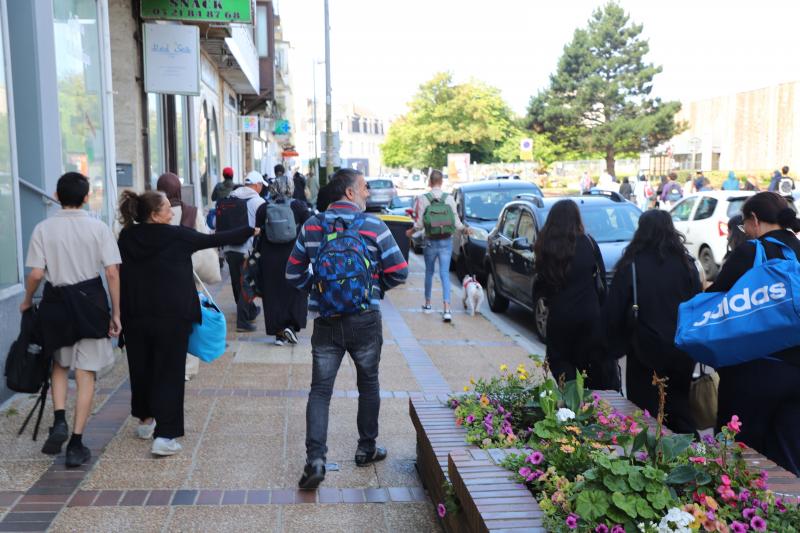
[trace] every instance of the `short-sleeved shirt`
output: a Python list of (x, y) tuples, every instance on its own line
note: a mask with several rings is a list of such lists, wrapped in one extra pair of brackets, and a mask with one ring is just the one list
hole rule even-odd
[(111, 229), (103, 222), (89, 216), (88, 212), (81, 209), (63, 209), (53, 216), (39, 223), (33, 230), (27, 255), (26, 266), (30, 268), (40, 268), (45, 270), (45, 279), (55, 286), (70, 285), (98, 277), (106, 267), (121, 263), (120, 253)]

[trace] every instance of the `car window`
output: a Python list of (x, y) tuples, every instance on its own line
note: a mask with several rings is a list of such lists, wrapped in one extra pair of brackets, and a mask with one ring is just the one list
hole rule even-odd
[(502, 223), (500, 233), (503, 236), (509, 239), (513, 239), (514, 234), (516, 227), (516, 225), (520, 215), (520, 211), (518, 207), (510, 207), (505, 213)]
[(368, 183), (370, 189), (388, 189), (393, 187), (392, 180), (369, 180)]
[(411, 208), (415, 197), (412, 196), (395, 196), (392, 200), (390, 204), (390, 208)]
[(703, 220), (711, 218), (716, 208), (717, 203), (718, 203), (717, 199), (709, 197), (703, 197), (700, 202), (694, 216), (694, 220)]
[(727, 210), (727, 214), (728, 218), (732, 217), (736, 215), (741, 214), (742, 207), (744, 203), (748, 197), (741, 198), (737, 198), (729, 199)]
[(532, 187), (525, 188), (509, 188), (484, 190), (484, 191), (465, 192), (464, 203), (464, 209), (466, 217), (480, 220), (491, 221), (498, 219), (501, 211), (506, 204), (514, 199), (517, 195), (524, 194), (540, 194), (540, 189)]
[(688, 221), (691, 214), (693, 208), (697, 200), (697, 197), (691, 197), (683, 200), (676, 205), (670, 212), (672, 217), (674, 221)]
[(581, 206), (581, 214), (586, 232), (594, 238), (598, 243), (609, 242), (625, 242), (631, 240), (638, 226), (638, 222), (641, 212), (632, 205), (624, 204), (613, 204), (615, 205), (591, 206)]
[(517, 238), (526, 238), (529, 243), (533, 244), (534, 240), (535, 227), (533, 218), (529, 212), (522, 212), (516, 234)]

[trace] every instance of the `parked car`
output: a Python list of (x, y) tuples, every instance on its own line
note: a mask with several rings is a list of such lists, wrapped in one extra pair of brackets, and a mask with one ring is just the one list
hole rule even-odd
[(380, 210), (389, 205), (397, 193), (395, 186), (391, 179), (385, 178), (367, 178), (366, 180), (370, 193), (367, 203), (367, 210)]
[[(530, 195), (521, 195), (505, 206), (495, 227), (488, 236), (488, 251), (485, 258), (487, 275), (486, 288), (489, 305), (493, 312), (503, 313), (512, 301), (532, 311), (536, 333), (544, 341), (546, 336), (547, 312), (546, 299), (534, 292), (534, 258), (533, 249), (537, 236), (544, 226), (550, 210), (556, 202), (565, 198), (541, 198)], [(613, 278), (615, 266), (637, 229), (641, 210), (617, 193), (594, 191), (581, 196), (567, 197), (578, 204), (586, 231), (597, 241), (602, 254), (609, 284)]]
[(402, 188), (412, 190), (425, 189), (427, 186), (427, 180), (424, 175), (416, 174), (410, 174), (403, 180), (402, 184)]
[(412, 195), (398, 195), (393, 197), (390, 202), (383, 210), (386, 214), (412, 216), (414, 201), (416, 197)]
[(526, 194), (543, 197), (541, 189), (535, 184), (523, 181), (503, 179), (474, 182), (462, 185), (453, 191), (454, 198), (461, 221), (472, 230), (471, 235), (467, 236), (459, 233), (453, 236), (453, 254), (451, 264), (460, 279), (468, 273), (476, 275), (481, 282), (486, 282), (485, 260), (488, 234), (493, 229), (504, 206), (520, 194)]
[(747, 199), (756, 193), (752, 191), (702, 191), (688, 196), (677, 202), (670, 211), (676, 229), (685, 235), (687, 248), (691, 255), (699, 260), (705, 272), (707, 280), (711, 281), (715, 279), (727, 250), (728, 222), (729, 218), (741, 212), (742, 206)]

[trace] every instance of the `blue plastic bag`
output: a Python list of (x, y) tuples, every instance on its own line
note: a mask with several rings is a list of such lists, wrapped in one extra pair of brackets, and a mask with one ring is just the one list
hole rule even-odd
[(756, 249), (753, 267), (739, 279), (727, 293), (701, 293), (680, 305), (675, 342), (676, 347), (687, 353), (698, 362), (717, 368), (729, 366), (764, 358), (784, 349), (800, 345), (800, 265), (793, 250), (775, 239), (765, 239), (780, 246), (785, 257), (767, 260), (762, 243), (758, 240), (748, 241), (755, 244)]
[(193, 324), (189, 340), (188, 352), (208, 364), (218, 358), (225, 352), (227, 329), (225, 316), (209, 295), (198, 293), (201, 306), (202, 322)]

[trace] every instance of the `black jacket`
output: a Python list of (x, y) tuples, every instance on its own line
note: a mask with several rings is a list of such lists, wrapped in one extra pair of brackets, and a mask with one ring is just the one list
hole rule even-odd
[[(752, 267), (755, 257), (755, 246), (749, 242), (745, 242), (732, 251), (724, 264), (713, 285), (708, 288), (706, 292), (728, 292), (738, 280)], [(800, 241), (794, 234), (787, 230), (777, 230), (768, 233), (760, 238), (763, 245), (768, 259), (783, 258), (780, 246), (763, 240), (767, 237), (771, 237), (789, 246), (800, 259)], [(800, 345), (778, 352), (772, 355), (796, 366), (800, 366)]]
[(127, 321), (143, 318), (159, 317), (181, 319), (193, 322), (201, 322), (200, 306), (194, 282), (191, 255), (201, 249), (243, 244), (253, 233), (253, 229), (246, 226), (232, 230), (208, 235), (185, 227), (162, 224), (138, 224), (121, 230), (118, 242), (122, 260), (120, 269), (121, 289), (121, 317), (124, 328)]
[(73, 345), (81, 339), (108, 337), (110, 321), (109, 307), (106, 292), (101, 278), (97, 277), (76, 284), (56, 287), (47, 282), (45, 286), (38, 313), (39, 325), (44, 352), (50, 354), (56, 349)]

